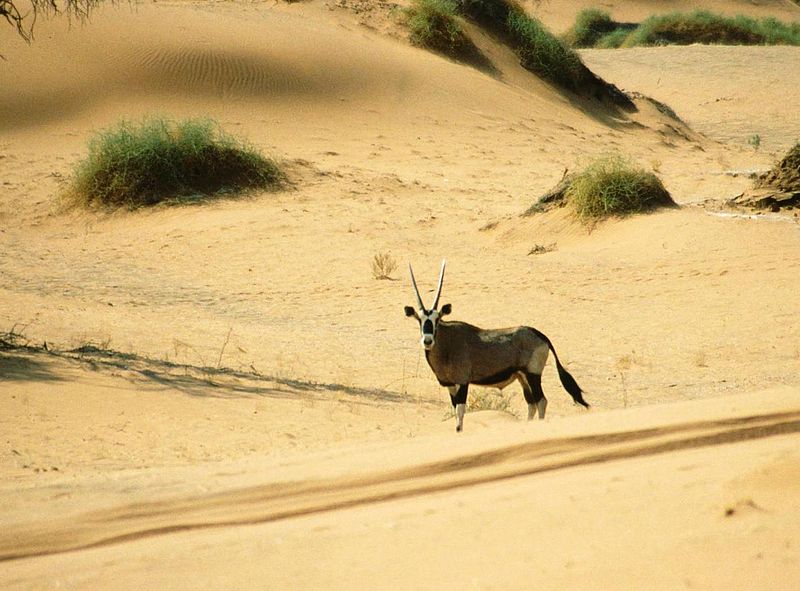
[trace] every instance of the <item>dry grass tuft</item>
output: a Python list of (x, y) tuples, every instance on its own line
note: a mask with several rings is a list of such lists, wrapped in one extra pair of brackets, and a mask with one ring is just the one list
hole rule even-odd
[(397, 269), (397, 261), (387, 252), (385, 253), (379, 253), (374, 256), (371, 265), (373, 278), (380, 280), (392, 280), (391, 274)]
[[(493, 411), (502, 412), (520, 419), (518, 412), (513, 407), (514, 393), (506, 395), (501, 391), (497, 391), (481, 388), (474, 388), (470, 390), (467, 402), (467, 411), (471, 412), (484, 411)], [(447, 415), (445, 416), (445, 420), (455, 417), (455, 411), (451, 408)]]

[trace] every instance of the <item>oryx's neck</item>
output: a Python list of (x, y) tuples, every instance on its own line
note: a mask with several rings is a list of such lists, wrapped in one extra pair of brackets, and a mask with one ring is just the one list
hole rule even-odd
[(448, 362), (451, 356), (452, 342), (452, 324), (445, 321), (440, 321), (437, 326), (435, 341), (431, 349), (425, 351), (427, 361), (433, 370), (437, 372), (437, 367), (441, 367)]
[(439, 383), (446, 386), (461, 385), (468, 383), (470, 374), (469, 353), (467, 344), (468, 338), (463, 329), (463, 323), (457, 322), (440, 322), (437, 328), (436, 338), (433, 347), (426, 354), (426, 358)]

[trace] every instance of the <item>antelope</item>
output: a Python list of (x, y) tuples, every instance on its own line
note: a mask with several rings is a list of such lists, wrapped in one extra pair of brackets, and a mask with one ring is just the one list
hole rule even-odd
[(583, 398), (583, 391), (572, 376), (561, 364), (551, 341), (542, 333), (532, 327), (524, 326), (486, 330), (461, 321), (443, 321), (443, 317), (451, 313), (453, 307), (448, 303), (439, 308), (446, 263), (443, 259), (434, 302), (430, 310), (424, 306), (410, 262), (409, 269), (418, 307), (405, 306), (405, 316), (416, 318), (420, 327), (420, 342), (425, 351), (426, 359), (440, 385), (448, 388), (456, 418), (456, 432), (462, 432), (469, 384), (494, 387), (502, 389), (516, 380), (520, 382), (528, 408), (528, 420), (534, 419), (538, 411), (539, 419), (544, 419), (547, 403), (541, 384), (541, 375), (548, 357), (548, 352), (552, 350), (561, 383), (576, 403), (588, 408), (589, 404)]

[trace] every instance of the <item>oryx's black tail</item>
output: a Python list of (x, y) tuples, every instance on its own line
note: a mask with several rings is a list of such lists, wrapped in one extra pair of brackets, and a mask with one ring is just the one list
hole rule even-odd
[(552, 342), (544, 335), (539, 333), (548, 345), (549, 348), (553, 354), (560, 379), (563, 386), (572, 397), (576, 404), (580, 404), (587, 408), (590, 406), (583, 398), (583, 391), (577, 383), (573, 376), (566, 370), (560, 362)]
[(573, 376), (562, 366), (557, 357), (553, 348), (552, 348), (559, 376), (563, 386), (572, 397), (575, 402), (582, 405), (588, 409), (590, 405), (583, 399), (583, 391), (577, 383)]

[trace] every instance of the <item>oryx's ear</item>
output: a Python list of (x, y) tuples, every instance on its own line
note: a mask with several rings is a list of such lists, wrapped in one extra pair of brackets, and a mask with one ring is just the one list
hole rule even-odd
[(413, 317), (418, 318), (418, 315), (415, 309), (411, 306), (405, 306), (404, 309), (405, 315), (408, 317)]
[(440, 315), (442, 316), (450, 314), (452, 311), (452, 305), (448, 303), (448, 304), (443, 305), (440, 311)]

